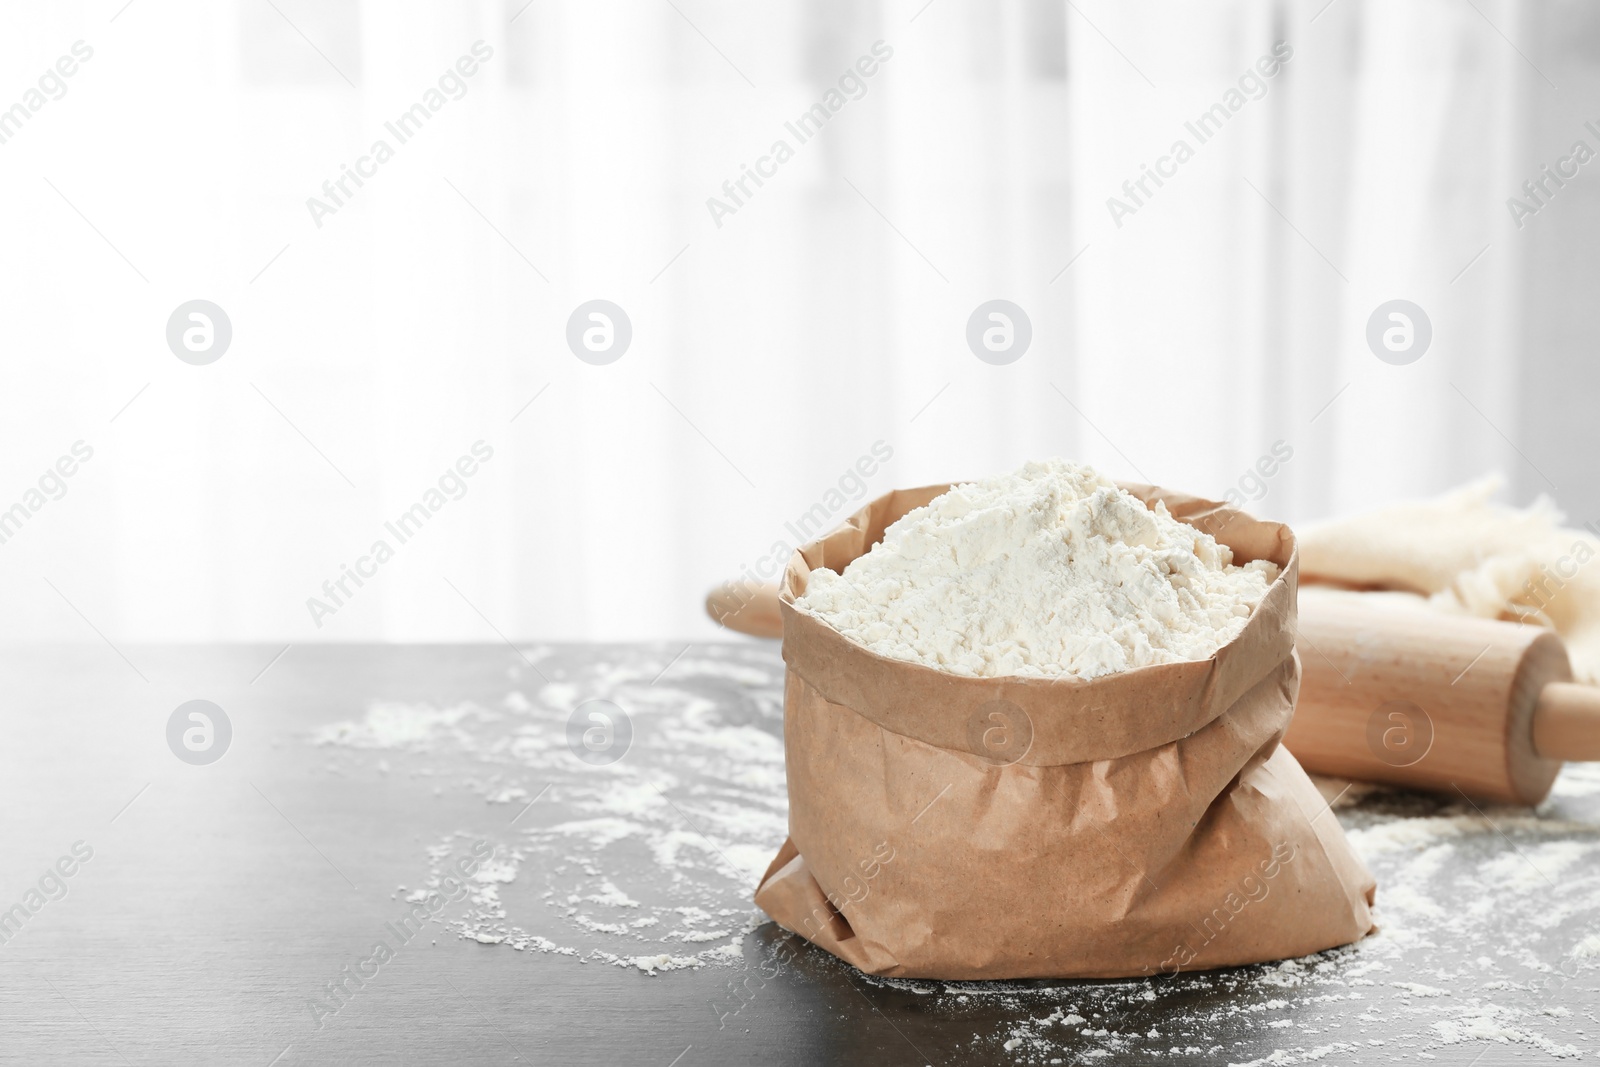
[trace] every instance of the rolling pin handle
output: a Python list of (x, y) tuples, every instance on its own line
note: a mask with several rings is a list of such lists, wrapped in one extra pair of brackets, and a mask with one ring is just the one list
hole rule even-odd
[(1548, 759), (1570, 761), (1600, 761), (1600, 687), (1554, 681), (1543, 688), (1533, 714), (1533, 744), (1539, 755)]
[(757, 637), (782, 639), (783, 628), (778, 589), (775, 585), (751, 586), (747, 583), (728, 582), (712, 590), (706, 598), (706, 609), (711, 618), (720, 625), (738, 632)]

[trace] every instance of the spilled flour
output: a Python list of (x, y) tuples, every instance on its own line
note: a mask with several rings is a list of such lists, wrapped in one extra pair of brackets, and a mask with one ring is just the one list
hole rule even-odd
[[(439, 912), (437, 929), (491, 951), (541, 956), (556, 966), (601, 965), (669, 981), (682, 969), (716, 969), (717, 1003), (706, 1010), (707, 1027), (755, 1025), (758, 1011), (785, 1011), (796, 989), (824, 990), (833, 1003), (883, 1026), (858, 993), (865, 988), (891, 1016), (897, 1004), (929, 1018), (946, 1045), (928, 1059), (1027, 1064), (1173, 1061), (1198, 1064), (1470, 1063), (1493, 1044), (1533, 1061), (1593, 1058), (1600, 1046), (1600, 765), (1569, 765), (1540, 811), (1484, 806), (1361, 786), (1342, 793), (1334, 813), (1378, 879), (1377, 934), (1357, 945), (1279, 963), (1171, 977), (1103, 982), (945, 982), (867, 978), (817, 950), (790, 951), (750, 902), (753, 886), (785, 835), (787, 818), (781, 740), (782, 661), (772, 646), (722, 644), (623, 651), (525, 649), (545, 681), (514, 656), (504, 694), (491, 701), (444, 701), (435, 706), (378, 701), (308, 737), (343, 773), (414, 786), (465, 806), (438, 836), (420, 840), (414, 873), (395, 897), (419, 902), (482, 840), (494, 855), (471, 875), (467, 897)], [(574, 707), (595, 697), (616, 702), (633, 720), (633, 748), (614, 765), (590, 767), (568, 749), (567, 718)], [(760, 1007), (739, 1014), (751, 995)]]
[[(480, 942), (657, 972), (739, 960), (743, 936), (763, 919), (749, 897), (787, 831), (781, 724), (782, 661), (735, 646), (717, 646), (631, 662), (568, 663), (548, 649), (527, 654), (548, 683), (520, 664), (514, 673), (534, 684), (508, 692), (497, 708), (465, 703), (442, 708), (375, 701), (360, 719), (332, 723), (313, 732), (312, 743), (334, 749), (382, 751), (385, 760), (420, 759), (410, 774), (445, 785), (434, 762), (462, 768), (455, 780), (496, 811), (483, 829), (450, 834), (428, 849), (426, 874), (396, 894), (403, 899), (436, 889), (480, 838), (494, 848), (494, 860), (475, 873), (460, 914), (444, 914), (456, 934)], [(611, 700), (631, 718), (634, 750), (613, 764), (591, 767), (569, 750), (567, 719), (574, 706), (591, 699)]]
[(1018, 472), (960, 485), (891, 524), (874, 547), (837, 573), (824, 567), (812, 571), (798, 606), (880, 655), (971, 676), (1077, 676), (1089, 678), (1154, 664), (1206, 659), (1239, 633), (1277, 575), (1277, 566), (1264, 560), (1233, 566), (1231, 550), (1207, 534), (1172, 517), (1163, 502), (1151, 508), (1090, 467), (1055, 460), (1028, 463)]

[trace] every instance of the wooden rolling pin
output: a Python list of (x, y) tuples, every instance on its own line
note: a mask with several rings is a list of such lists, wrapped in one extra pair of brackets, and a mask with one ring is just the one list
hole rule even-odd
[[(1563, 760), (1600, 760), (1600, 687), (1574, 684), (1564, 644), (1555, 633), (1533, 626), (1433, 613), (1420, 608), (1374, 606), (1308, 594), (1300, 603), (1298, 643), (1303, 673), (1297, 709), (1285, 739), (1286, 747), (1312, 772), (1522, 804), (1537, 804), (1547, 795)], [(722, 625), (754, 636), (780, 638), (783, 633), (776, 586), (721, 586), (707, 597), (707, 611)]]
[(779, 605), (779, 591), (776, 585), (735, 584), (730, 582), (713, 589), (706, 598), (706, 609), (711, 618), (724, 627), (756, 637), (782, 639), (782, 621)]
[(1284, 743), (1308, 771), (1319, 773), (1523, 804), (1538, 804), (1548, 793), (1563, 760), (1600, 760), (1600, 688), (1574, 683), (1565, 646), (1555, 633), (1535, 626), (1435, 613), (1419, 607), (1373, 606), (1309, 592), (1300, 599), (1297, 644), (1302, 664), (1302, 690)]

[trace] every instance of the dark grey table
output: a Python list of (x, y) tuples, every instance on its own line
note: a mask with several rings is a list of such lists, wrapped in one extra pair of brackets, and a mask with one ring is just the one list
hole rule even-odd
[[(1508, 1063), (1597, 1056), (1596, 985), (1600, 955), (1600, 776), (1571, 772), (1537, 814), (1394, 793), (1346, 794), (1336, 809), (1379, 875), (1381, 934), (1356, 947), (1281, 965), (1126, 982), (935, 983), (869, 979), (818, 951), (776, 952), (782, 933), (754, 916), (750, 882), (782, 839), (781, 662), (773, 645), (668, 646), (73, 648), (12, 649), (0, 654), (4, 684), (0, 905), (12, 918), (0, 926), (0, 1062), (296, 1065), (320, 1063), (887, 1064), (1028, 1063)], [(168, 746), (168, 719), (192, 699), (215, 701), (232, 726), (226, 755), (208, 766), (183, 763)], [(408, 940), (396, 935), (414, 904), (476, 848), (492, 858)]]

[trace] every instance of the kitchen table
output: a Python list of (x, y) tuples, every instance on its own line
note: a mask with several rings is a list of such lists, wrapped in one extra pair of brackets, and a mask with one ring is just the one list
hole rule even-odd
[[(1538, 812), (1358, 787), (1337, 796), (1334, 809), (1377, 874), (1379, 934), (1358, 945), (1287, 963), (1120, 981), (937, 982), (869, 978), (761, 920), (749, 892), (783, 836), (782, 662), (775, 644), (679, 644), (432, 646), (55, 646), (4, 650), (3, 848), (0, 863), (0, 1062), (26, 1064), (643, 1064), (1344, 1063), (1426, 1062), (1492, 1065), (1600, 1055), (1600, 776), (1571, 767)], [(176, 712), (196, 699), (221, 712), (198, 720)]]

